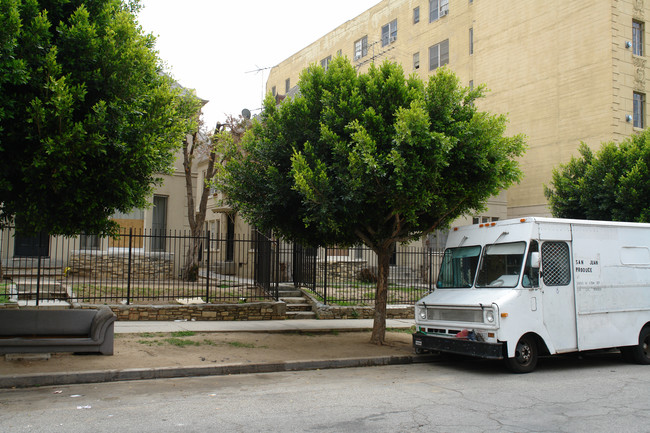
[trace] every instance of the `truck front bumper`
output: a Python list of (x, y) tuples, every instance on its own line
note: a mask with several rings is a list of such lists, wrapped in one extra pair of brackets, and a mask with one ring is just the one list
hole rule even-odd
[(415, 349), (419, 349), (458, 354), (490, 359), (504, 359), (504, 343), (493, 343), (463, 339), (459, 338), (431, 335), (417, 332), (413, 334), (413, 345)]

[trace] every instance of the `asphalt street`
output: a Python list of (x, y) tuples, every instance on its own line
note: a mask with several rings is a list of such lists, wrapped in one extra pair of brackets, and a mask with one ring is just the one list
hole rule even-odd
[(469, 432), (650, 432), (650, 367), (623, 363), (618, 354), (608, 353), (584, 357), (555, 357), (542, 359), (538, 370), (531, 374), (517, 375), (506, 373), (499, 362), (448, 358), (435, 363), (377, 367), (141, 381), (8, 390), (0, 390), (0, 431), (5, 432), (206, 432), (210, 431), (229, 432)]

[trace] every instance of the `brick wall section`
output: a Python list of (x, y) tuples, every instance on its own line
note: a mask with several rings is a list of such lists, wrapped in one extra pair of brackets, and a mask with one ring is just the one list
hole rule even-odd
[[(258, 303), (234, 304), (174, 305), (109, 305), (119, 321), (172, 321), (176, 320), (199, 321), (236, 321), (259, 320), (283, 320), (287, 319), (285, 302), (260, 302)], [(319, 319), (372, 319), (374, 314), (374, 307), (325, 305), (310, 297), (310, 302)], [(401, 306), (387, 306), (387, 319), (414, 319), (414, 307), (406, 304)], [(0, 304), (0, 309), (19, 309), (15, 302), (14, 303)], [(96, 304), (73, 304), (72, 308), (97, 308)]]
[[(373, 319), (374, 315), (374, 307), (344, 306), (337, 306), (320, 304), (315, 310), (319, 319)], [(414, 306), (388, 306), (386, 314), (387, 319), (414, 319)]]
[[(129, 259), (128, 253), (122, 252), (110, 252), (89, 250), (82, 252), (73, 252), (69, 262), (70, 272), (76, 276), (97, 279), (112, 280), (110, 279), (124, 280), (128, 279)], [(131, 255), (131, 278), (135, 280), (166, 279), (172, 279), (174, 275), (174, 253), (140, 252), (135, 250)]]
[[(176, 305), (109, 305), (120, 321), (172, 321), (176, 320), (199, 321), (236, 321), (259, 320), (286, 320), (286, 304), (282, 302), (258, 302), (260, 303), (232, 304)], [(94, 308), (94, 304), (76, 304), (73, 308)]]

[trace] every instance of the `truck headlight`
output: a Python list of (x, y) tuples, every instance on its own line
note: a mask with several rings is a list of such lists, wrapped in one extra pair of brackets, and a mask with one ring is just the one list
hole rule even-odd
[(495, 311), (490, 310), (486, 311), (485, 318), (488, 323), (494, 323), (495, 319), (494, 312)]
[(419, 311), (419, 318), (423, 320), (426, 320), (427, 316), (426, 312), (426, 308), (420, 308)]

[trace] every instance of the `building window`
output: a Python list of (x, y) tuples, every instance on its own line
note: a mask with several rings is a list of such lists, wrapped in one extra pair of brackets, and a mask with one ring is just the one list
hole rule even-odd
[(364, 37), (354, 42), (354, 60), (358, 60), (367, 55), (368, 51), (368, 41), (367, 36), (364, 36)]
[(474, 84), (473, 80), (470, 80), (469, 83), (469, 89), (472, 90), (474, 89)]
[(429, 50), (429, 71), (434, 70), (441, 66), (449, 63), (449, 41), (448, 39), (444, 41), (430, 47)]
[(85, 234), (80, 234), (80, 249), (85, 250), (95, 250), (99, 249), (100, 242), (99, 241), (99, 236), (90, 234), (89, 235)]
[(415, 24), (419, 23), (420, 19), (420, 10), (419, 6), (413, 9), (413, 23)]
[(474, 216), (472, 220), (472, 224), (484, 224), (492, 222), (496, 222), (499, 221), (499, 217), (481, 216)]
[(643, 22), (633, 21), (633, 41), (632, 39), (633, 47), (633, 54), (639, 56), (643, 56), (643, 40), (644, 26)]
[(290, 78), (287, 78), (285, 82), (285, 93), (286, 95), (289, 91), (291, 87), (290, 82)]
[(420, 59), (419, 52), (418, 52), (413, 55), (413, 67), (415, 70), (419, 69), (420, 65)]
[(320, 63), (323, 68), (327, 71), (329, 67), (329, 65), (332, 59), (332, 57), (331, 55), (327, 57), (323, 59), (322, 59)]
[(641, 93), (635, 92), (633, 94), (633, 126), (636, 128), (645, 128), (645, 95)]
[(396, 41), (397, 35), (397, 18), (382, 27), (382, 47), (387, 45)]
[(277, 91), (276, 90), (276, 86), (272, 86), (272, 87), (271, 91), (273, 96), (276, 96)]
[(448, 14), (448, 4), (449, 0), (429, 0), (430, 11), (429, 18), (429, 22), (433, 22), (439, 19), (439, 18)]
[(470, 28), (469, 31), (469, 54), (472, 55), (473, 55), (474, 50), (473, 35), (473, 28)]

